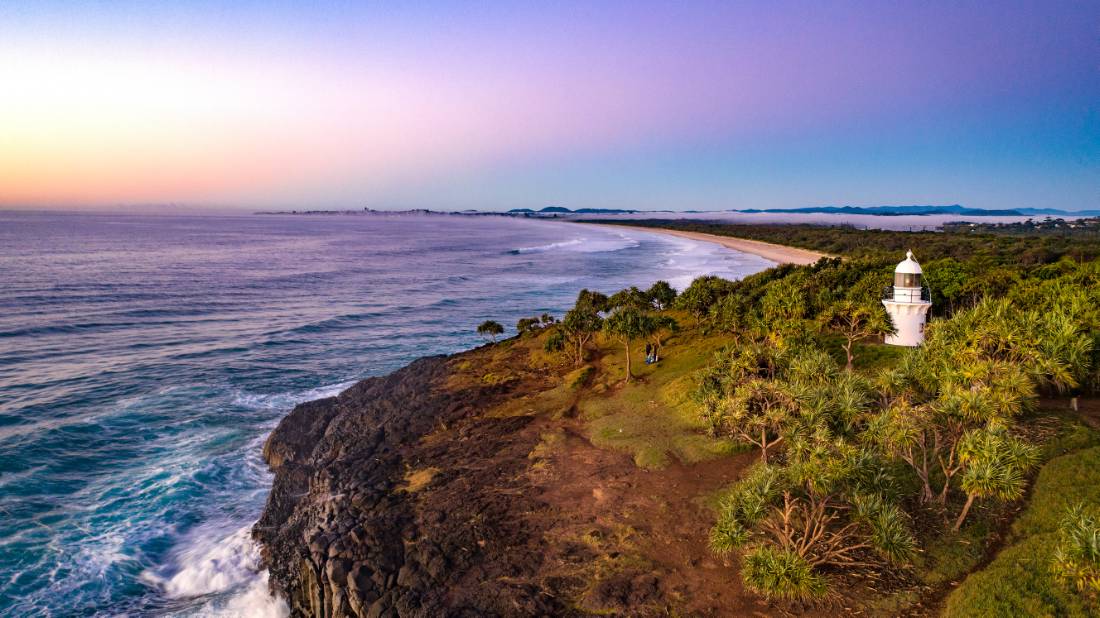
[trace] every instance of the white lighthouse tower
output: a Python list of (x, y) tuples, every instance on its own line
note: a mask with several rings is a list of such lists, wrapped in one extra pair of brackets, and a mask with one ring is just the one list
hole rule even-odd
[(907, 251), (906, 259), (896, 266), (894, 278), (894, 285), (887, 289), (883, 302), (897, 332), (884, 338), (886, 344), (912, 347), (919, 346), (924, 340), (924, 328), (927, 314), (931, 306), (929, 290), (922, 285), (922, 270), (919, 264), (914, 260), (912, 251)]

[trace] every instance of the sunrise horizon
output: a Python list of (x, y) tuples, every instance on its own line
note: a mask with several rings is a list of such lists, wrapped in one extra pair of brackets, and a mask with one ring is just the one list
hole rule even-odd
[(0, 116), (11, 129), (0, 144), (0, 209), (148, 210), (175, 203), (191, 210), (239, 211), (274, 208), (478, 209), (492, 211), (547, 206), (680, 211), (802, 207), (829, 204), (959, 204), (982, 209), (1050, 208), (1072, 211), (1097, 208), (1100, 161), (1100, 91), (1094, 65), (1100, 46), (1090, 27), (1100, 10), (1067, 3), (932, 8), (917, 4), (872, 7), (784, 4), (676, 7), (668, 4), (537, 7), (439, 3), (419, 8), (299, 7), (253, 3), (182, 8), (166, 4), (41, 4), (0, 8), (0, 80), (15, 87), (0, 102)]

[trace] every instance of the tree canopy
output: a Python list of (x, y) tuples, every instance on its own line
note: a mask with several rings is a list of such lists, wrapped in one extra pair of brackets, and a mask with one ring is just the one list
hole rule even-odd
[(495, 342), (497, 336), (503, 334), (504, 330), (503, 326), (496, 321), (486, 320), (477, 327), (477, 333)]

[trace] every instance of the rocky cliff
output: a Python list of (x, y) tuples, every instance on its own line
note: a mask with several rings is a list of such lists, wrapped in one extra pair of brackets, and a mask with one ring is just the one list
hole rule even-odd
[(299, 405), (280, 424), (265, 444), (264, 456), (276, 474), (267, 507), (253, 534), (261, 543), (273, 587), (287, 599), (295, 616), (408, 616), (538, 614), (562, 612), (556, 600), (523, 583), (540, 567), (539, 532), (531, 515), (544, 507), (529, 493), (523, 470), (539, 434), (526, 430), (533, 417), (480, 418), (478, 414), (515, 389), (512, 385), (448, 385), (449, 359), (436, 356), (420, 360), (388, 376), (364, 380), (338, 396)]

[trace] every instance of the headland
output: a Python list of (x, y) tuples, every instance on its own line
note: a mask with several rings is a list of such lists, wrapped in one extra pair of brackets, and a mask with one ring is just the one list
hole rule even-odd
[[(263, 451), (276, 476), (264, 515), (254, 529), (275, 589), (298, 616), (755, 615), (936, 615), (1015, 614), (1088, 615), (1094, 602), (1055, 575), (1056, 556), (1074, 549), (1061, 527), (1081, 504), (1080, 528), (1100, 505), (1100, 356), (1090, 344), (1100, 333), (1100, 239), (1016, 234), (896, 233), (786, 225), (747, 230), (702, 227), (706, 230), (780, 242), (847, 258), (779, 266), (735, 282), (704, 276), (675, 296), (658, 286), (606, 296), (584, 292), (563, 320), (531, 318), (515, 336), (458, 354), (421, 359), (388, 376), (366, 379), (335, 397), (299, 405), (275, 428)], [(933, 305), (926, 344), (918, 349), (884, 345), (875, 308), (907, 246), (919, 247)], [(1005, 468), (987, 481), (1002, 483), (991, 493), (970, 482), (991, 468)]]

